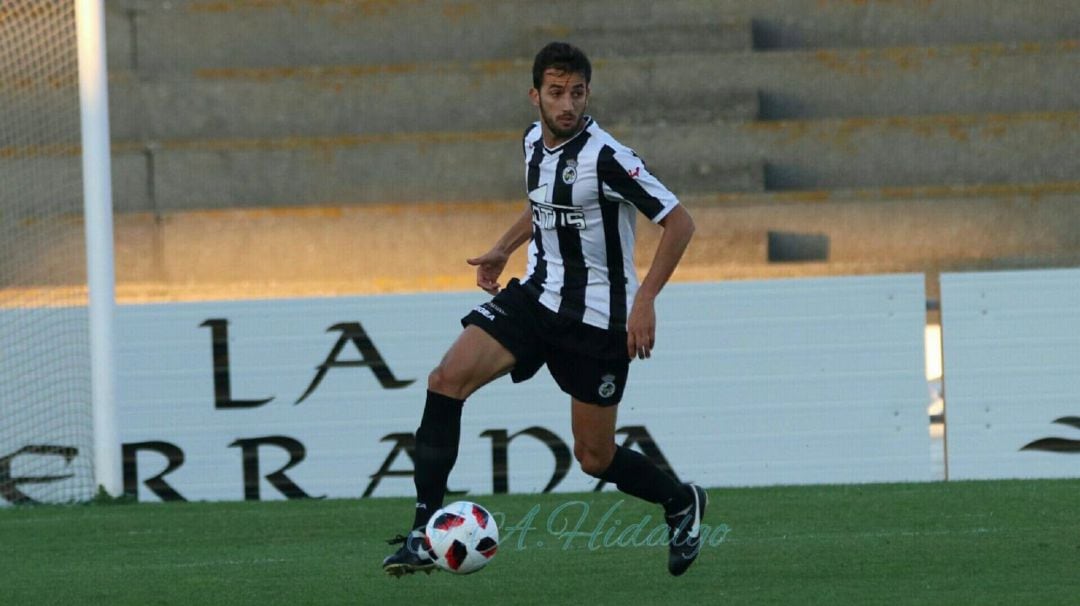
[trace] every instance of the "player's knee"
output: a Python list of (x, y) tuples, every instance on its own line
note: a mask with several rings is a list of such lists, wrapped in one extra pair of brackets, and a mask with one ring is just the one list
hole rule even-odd
[(428, 389), (435, 392), (451, 397), (461, 399), (465, 399), (469, 394), (468, 382), (467, 377), (444, 364), (440, 364), (428, 375)]
[(594, 477), (598, 477), (606, 471), (609, 467), (613, 458), (615, 449), (614, 444), (600, 446), (598, 445), (590, 445), (579, 441), (574, 444), (574, 455), (579, 464), (582, 471), (587, 474)]

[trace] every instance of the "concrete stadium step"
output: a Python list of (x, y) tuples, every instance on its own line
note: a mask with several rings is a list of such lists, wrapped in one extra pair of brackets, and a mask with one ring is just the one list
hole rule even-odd
[(952, 114), (929, 116), (780, 121), (725, 125), (701, 129), (668, 128), (676, 142), (665, 148), (668, 141), (660, 130), (638, 129), (624, 137), (632, 145), (639, 141), (664, 141), (659, 145), (651, 142), (648, 147), (665, 157), (691, 158), (714, 151), (724, 163), (749, 158), (765, 159), (766, 190), (907, 186), (929, 184), (1010, 183), (1073, 180), (1080, 172), (1080, 111), (1005, 114)]
[[(1070, 110), (1080, 107), (1080, 39), (1047, 43), (991, 44), (938, 47), (660, 55), (646, 58), (597, 59), (594, 77), (593, 112), (607, 123), (680, 123), (761, 118), (777, 119), (990, 112), (999, 113)], [(145, 79), (129, 70), (113, 71), (110, 87), (112, 135), (118, 140), (216, 137), (318, 136), (357, 132), (430, 131), (443, 129), (518, 128), (534, 118), (523, 91), (529, 86), (529, 61), (508, 61), (260, 68), (217, 68)], [(74, 96), (77, 91), (41, 85), (28, 92), (24, 87), (0, 87), (0, 105), (16, 109), (41, 105), (43, 95)], [(417, 94), (418, 90), (439, 90), (439, 94)], [(71, 132), (66, 142), (76, 141), (78, 132)]]
[[(690, 280), (880, 272), (973, 269), (995, 264), (1017, 267), (1070, 263), (1080, 257), (1080, 181), (1065, 183), (743, 194), (688, 197), (684, 200), (698, 228), (675, 279)], [(122, 282), (156, 283), (167, 290), (170, 283), (181, 289), (190, 284), (271, 283), (280, 288), (315, 288), (319, 292), (388, 292), (408, 290), (473, 289), (474, 272), (463, 261), (483, 250), (520, 213), (523, 201), (477, 203), (340, 206), (167, 213), (163, 218), (147, 213), (124, 214), (117, 222), (118, 255), (117, 274)], [(820, 262), (769, 262), (769, 232), (823, 235), (828, 238), (828, 259)], [(639, 220), (638, 266), (644, 266), (657, 243), (659, 229)], [(525, 266), (522, 250), (507, 265), (514, 276)]]
[[(7, 221), (33, 220), (33, 216), (40, 213), (41, 209), (19, 206), (14, 200), (19, 194), (21, 184), (25, 184), (46, 174), (51, 175), (60, 183), (82, 182), (81, 146), (76, 143), (38, 146), (0, 147), (0, 183), (5, 184), (0, 191), (0, 220)], [(148, 156), (138, 151), (140, 146), (113, 146), (112, 162), (112, 188), (115, 210), (123, 212), (136, 208), (143, 210), (150, 208), (153, 191), (153, 181), (148, 171)], [(70, 197), (63, 199), (43, 200), (52, 213), (81, 215), (83, 207), (82, 190), (69, 192)]]
[[(523, 195), (519, 131), (488, 131), (469, 133), (429, 133), (311, 137), (114, 143), (112, 156), (113, 204), (116, 212), (168, 212), (204, 208), (219, 209), (307, 204), (406, 202), (509, 199)], [(765, 183), (765, 164), (756, 159), (727, 163), (709, 157), (691, 162), (675, 162), (659, 157), (648, 166), (663, 173), (667, 182), (681, 192), (728, 191), (762, 191)], [(60, 175), (78, 175), (82, 171), (78, 144), (0, 148), (0, 182), (17, 182), (45, 170)], [(60, 212), (80, 212), (81, 195), (54, 202)]]
[(726, 15), (753, 20), (754, 44), (757, 49), (919, 46), (946, 44), (1028, 41), (1047, 41), (1075, 38), (1080, 34), (1080, 4), (1072, 0), (1041, 0), (1037, 2), (1018, 2), (1011, 0), (724, 0), (720, 5)]
[[(147, 74), (210, 67), (261, 67), (291, 65), (332, 65), (366, 63), (400, 63), (443, 60), (483, 60), (532, 57), (543, 44), (555, 38), (588, 43), (588, 52), (594, 57), (650, 54), (657, 51), (700, 50), (712, 51), (750, 49), (752, 44), (750, 22), (730, 19), (694, 0), (677, 0), (660, 4), (646, 0), (525, 3), (489, 1), (467, 2), (431, 0), (402, 3), (376, 3), (360, 0), (174, 0), (164, 1), (124, 0), (109, 5), (115, 17), (110, 23), (128, 43), (126, 57), (111, 57), (112, 65), (125, 65)], [(109, 50), (124, 52), (120, 41)]]
[[(675, 280), (706, 280), (907, 271), (923, 272), (1074, 265), (1080, 260), (1080, 181), (1049, 183), (701, 195), (683, 198), (697, 225), (695, 236), (676, 274)], [(484, 250), (521, 211), (524, 201), (518, 198), (505, 201), (480, 202), (294, 206), (271, 208), (122, 213), (116, 217), (116, 271), (119, 293), (157, 293), (166, 297), (246, 295), (330, 294), (474, 289), (474, 273), (463, 260)], [(828, 237), (827, 261), (770, 262), (768, 252), (770, 231)], [(80, 222), (23, 224), (13, 248), (33, 247), (42, 230), (70, 229), (72, 242), (80, 240)], [(643, 266), (656, 245), (660, 229), (638, 220), (638, 265)], [(79, 265), (68, 260), (50, 265), (51, 284), (77, 283), (81, 279)], [(524, 266), (524, 253), (520, 249), (508, 264), (508, 272), (516, 275)], [(47, 250), (38, 261), (49, 265)]]
[(1072, 0), (1042, 0), (1033, 3), (1010, 0), (822, 0), (811, 2), (804, 0), (670, 0), (660, 4), (645, 0), (554, 0), (543, 3), (516, 3), (497, 0), (417, 0), (403, 4), (349, 0), (113, 0), (108, 3), (110, 65), (151, 73), (207, 67), (250, 67), (521, 58), (530, 57), (544, 40), (561, 37), (580, 44), (593, 55), (713, 50), (901, 46), (988, 42), (1047, 41), (1080, 37), (1080, 5)]
[(720, 262), (753, 265), (792, 265), (769, 260), (770, 235), (818, 236), (827, 239), (827, 263), (856, 264), (866, 262), (910, 267), (917, 263), (934, 270), (935, 264), (1021, 258), (1026, 255), (1036, 258), (1080, 254), (1080, 181), (1061, 182), (851, 189), (686, 196), (684, 201), (699, 221), (695, 246), (687, 255), (692, 264), (704, 266)]
[[(937, 184), (1014, 183), (1075, 180), (1080, 174), (1080, 112), (774, 122), (660, 127), (642, 126), (611, 128), (622, 141), (640, 150), (647, 163), (677, 192), (684, 196), (695, 192), (826, 189)], [(182, 209), (197, 206), (271, 206), (306, 201), (311, 203), (431, 200), (514, 199), (522, 194), (519, 130), (460, 133), (422, 133), (342, 137), (163, 142), (151, 152), (153, 205), (139, 208)]]
[[(735, 123), (696, 125), (611, 127), (612, 134), (640, 151), (652, 169), (680, 195), (714, 191), (754, 191), (1069, 181), (1080, 176), (1080, 111), (1019, 114), (994, 114)], [(512, 199), (521, 196), (520, 129), (490, 131), (406, 133), (336, 136), (137, 142), (114, 144), (114, 174), (117, 208), (124, 210), (168, 210), (309, 204), (441, 200)], [(77, 145), (59, 148), (0, 148), (0, 180), (20, 162), (78, 163)]]
[[(295, 68), (234, 69), (230, 68), (197, 70), (193, 75), (140, 79), (131, 71), (113, 74), (110, 90), (112, 137), (122, 140), (215, 137), (327, 136), (354, 133), (416, 132), (444, 130), (521, 129), (537, 118), (526, 92), (531, 85), (531, 64), (526, 61), (494, 61)], [(692, 74), (690, 66), (669, 72), (638, 61), (599, 59), (593, 84), (598, 90), (590, 104), (612, 123), (706, 123), (724, 120), (751, 120), (757, 117), (758, 93), (752, 89), (734, 89), (720, 79), (681, 78)], [(704, 64), (708, 59), (699, 59), (693, 65)]]
[(699, 71), (703, 78), (716, 78), (735, 88), (753, 88), (760, 91), (760, 119), (776, 119), (939, 114), (954, 113), (1003, 113), (1074, 110), (1080, 107), (1080, 39), (1045, 42), (1000, 43), (940, 46), (758, 52), (748, 56), (733, 54), (717, 56)]
[[(733, 53), (668, 54), (645, 58), (600, 59), (595, 62), (593, 112), (608, 124), (703, 123), (730, 120), (813, 118), (991, 112), (1000, 113), (1080, 109), (1080, 39), (1050, 43), (992, 44), (937, 47)], [(518, 128), (535, 118), (524, 92), (530, 85), (528, 60), (506, 61), (304, 67), (199, 69), (191, 74), (142, 79), (130, 71), (114, 72), (111, 87), (113, 137), (123, 140), (141, 138), (255, 137), (416, 131)]]
[[(141, 155), (146, 164), (137, 170), (148, 178), (147, 193), (121, 202), (129, 210), (248, 207), (293, 204), (301, 200), (313, 204), (512, 199), (523, 196), (523, 169), (520, 150), (521, 130), (507, 131), (428, 133), (208, 141), (165, 141), (144, 152), (126, 148), (122, 156)], [(765, 184), (765, 166), (759, 158), (743, 157), (728, 161), (713, 153), (690, 161), (680, 161), (659, 152), (647, 157), (649, 165), (680, 191), (762, 191)], [(670, 141), (678, 133), (667, 133), (663, 137)]]

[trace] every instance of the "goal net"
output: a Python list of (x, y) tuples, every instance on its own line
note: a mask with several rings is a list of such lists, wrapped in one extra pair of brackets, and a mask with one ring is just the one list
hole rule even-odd
[(0, 0), (0, 504), (86, 500), (93, 496), (93, 439), (84, 234), (83, 230), (79, 100), (75, 0)]

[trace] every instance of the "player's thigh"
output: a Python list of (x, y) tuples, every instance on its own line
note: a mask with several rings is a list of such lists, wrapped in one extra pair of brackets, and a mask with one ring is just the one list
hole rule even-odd
[(575, 456), (585, 471), (594, 475), (603, 472), (610, 463), (615, 451), (615, 433), (618, 405), (601, 406), (571, 398), (571, 417)]
[(510, 371), (514, 367), (515, 359), (510, 351), (489, 334), (476, 326), (470, 324), (462, 332), (448, 350), (438, 365), (429, 376), (428, 386), (432, 391), (463, 400), (487, 383)]

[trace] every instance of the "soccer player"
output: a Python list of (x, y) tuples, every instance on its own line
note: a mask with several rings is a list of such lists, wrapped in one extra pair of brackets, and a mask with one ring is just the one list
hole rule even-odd
[[(424, 544), (424, 528), (431, 515), (442, 506), (448, 478), (458, 453), (463, 402), (480, 387), (509, 372), (514, 383), (528, 380), (545, 364), (562, 391), (570, 396), (574, 455), (585, 473), (614, 484), (620, 491), (663, 506), (670, 531), (668, 569), (675, 576), (686, 571), (700, 551), (700, 526), (707, 503), (707, 493), (696, 485), (679, 483), (642, 454), (615, 444), (616, 415), (632, 358), (649, 359), (655, 342), (655, 298), (673, 273), (694, 231), (694, 222), (679, 200), (649, 172), (635, 152), (619, 143), (586, 114), (590, 92), (591, 64), (580, 48), (553, 41), (536, 54), (529, 95), (541, 118), (526, 130), (523, 140), (529, 206), (487, 253), (466, 261), (476, 267), (477, 285), (494, 297), (462, 318), (463, 331), (429, 376), (425, 408), (416, 436), (414, 458), (417, 499), (412, 532), (393, 541), (404, 545), (382, 562), (385, 571), (396, 576), (433, 569), (434, 563)], [(634, 263), (635, 222), (638, 211), (664, 228), (646, 277), (638, 284)], [(511, 279), (504, 289), (498, 280), (511, 253), (528, 240), (528, 267), (524, 281)]]

